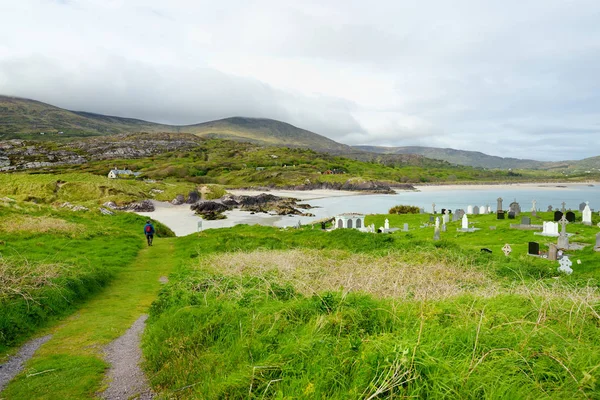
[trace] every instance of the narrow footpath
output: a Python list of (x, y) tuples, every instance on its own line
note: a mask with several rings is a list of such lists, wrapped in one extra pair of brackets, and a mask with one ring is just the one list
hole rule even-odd
[[(0, 394), (0, 399), (84, 399), (100, 397), (113, 398), (107, 393), (103, 393), (113, 381), (121, 379), (117, 374), (106, 379), (110, 364), (127, 364), (127, 360), (114, 360), (110, 355), (111, 343), (124, 336), (129, 346), (139, 346), (139, 334), (143, 328), (144, 316), (158, 293), (164, 277), (174, 270), (176, 263), (174, 256), (174, 239), (155, 239), (154, 246), (143, 249), (133, 264), (125, 268), (117, 274), (111, 284), (85, 304), (81, 309), (62, 323), (43, 333), (52, 336), (25, 365), (24, 370), (11, 381)], [(132, 385), (139, 385), (140, 393), (133, 393), (134, 397), (145, 394), (149, 388), (132, 381)], [(127, 349), (123, 354), (128, 352), (139, 359), (139, 352), (134, 349)], [(143, 375), (139, 377), (139, 382), (145, 382)], [(116, 346), (123, 346), (122, 342), (116, 341)]]

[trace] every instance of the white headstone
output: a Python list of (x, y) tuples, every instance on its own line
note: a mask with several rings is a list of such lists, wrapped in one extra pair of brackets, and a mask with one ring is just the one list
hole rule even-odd
[(462, 218), (462, 229), (469, 229), (469, 224), (467, 214), (464, 214)]
[(389, 226), (389, 220), (387, 219), (385, 219), (384, 224), (384, 228), (385, 230), (389, 230), (390, 229)]
[(537, 204), (536, 200), (532, 200), (532, 210), (530, 211), (534, 212), (537, 211), (536, 204)]
[(572, 262), (569, 258), (568, 256), (564, 255), (559, 262), (560, 267), (559, 265), (558, 271), (564, 273), (568, 275), (570, 275), (573, 271), (571, 267), (572, 266)]
[(435, 222), (435, 228), (439, 228), (440, 226), (440, 218), (438, 217), (436, 217)]
[(582, 212), (582, 220), (585, 225), (591, 225), (592, 223), (592, 214), (591, 210), (589, 206), (589, 202), (586, 202), (586, 205), (583, 211)]
[(467, 211), (466, 214), (468, 215), (472, 215), (473, 213), (473, 207), (474, 206), (470, 205), (467, 207)]
[(486, 206), (481, 206), (480, 209), (480, 214), (486, 214), (488, 213), (487, 208)]
[(403, 230), (404, 232), (408, 232), (409, 230), (409, 225), (408, 223), (404, 223)]

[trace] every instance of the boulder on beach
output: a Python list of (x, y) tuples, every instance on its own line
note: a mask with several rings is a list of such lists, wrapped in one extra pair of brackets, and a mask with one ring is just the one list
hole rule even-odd
[(171, 202), (171, 204), (176, 205), (181, 205), (185, 203), (185, 198), (183, 194), (178, 194), (175, 199), (174, 198)]
[(226, 217), (221, 214), (231, 208), (219, 202), (211, 201), (201, 201), (191, 205), (190, 208), (192, 210), (197, 214), (202, 216), (202, 218), (208, 220), (223, 219)]
[(126, 206), (121, 208), (127, 211), (142, 212), (151, 212), (155, 211), (155, 208), (153, 203), (149, 200), (143, 200), (143, 201), (132, 203)]

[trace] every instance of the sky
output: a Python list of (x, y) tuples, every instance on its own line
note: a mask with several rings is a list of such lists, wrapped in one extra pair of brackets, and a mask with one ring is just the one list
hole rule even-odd
[(235, 116), (278, 119), (349, 145), (426, 146), (478, 151), (492, 155), (543, 160), (571, 160), (600, 155), (600, 0), (514, 0), (492, 1), (458, 0), (295, 0), (219, 0), (0, 0), (0, 94), (31, 98), (69, 109), (136, 118), (157, 122), (182, 125)]

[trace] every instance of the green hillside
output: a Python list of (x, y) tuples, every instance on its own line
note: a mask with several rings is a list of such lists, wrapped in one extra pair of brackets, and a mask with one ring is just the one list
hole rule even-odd
[(353, 146), (360, 150), (376, 153), (387, 154), (417, 154), (429, 158), (443, 160), (453, 164), (485, 168), (500, 169), (545, 169), (555, 167), (559, 164), (566, 168), (565, 163), (554, 163), (523, 159), (509, 158), (488, 155), (480, 152), (459, 150), (448, 148), (425, 147), (417, 146), (395, 147), (369, 146)]

